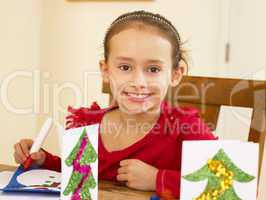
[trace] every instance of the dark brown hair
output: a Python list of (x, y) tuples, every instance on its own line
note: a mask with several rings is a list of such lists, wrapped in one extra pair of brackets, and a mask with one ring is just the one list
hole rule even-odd
[(172, 23), (160, 14), (156, 14), (149, 12), (141, 10), (142, 11), (137, 11), (126, 13), (120, 16), (114, 20), (108, 29), (105, 36), (104, 41), (104, 57), (107, 62), (108, 58), (110, 46), (109, 44), (111, 38), (116, 34), (130, 27), (134, 26), (138, 27), (145, 26), (149, 26), (155, 28), (169, 40), (172, 46), (172, 50), (173, 66), (178, 67), (180, 61), (187, 63), (185, 57), (184, 52), (181, 47), (181, 40), (178, 32)]

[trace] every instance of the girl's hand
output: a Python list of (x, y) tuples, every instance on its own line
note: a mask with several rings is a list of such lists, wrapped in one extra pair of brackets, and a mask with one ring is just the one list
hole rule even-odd
[[(31, 147), (33, 143), (33, 140), (29, 139), (23, 139), (14, 145), (14, 158), (16, 162), (16, 163), (20, 164), (24, 163), (24, 162), (27, 158), (29, 156), (29, 152)], [(46, 156), (43, 150), (39, 150), (41, 151), (31, 154), (31, 157), (34, 161), (34, 163), (32, 164), (36, 165), (41, 166), (44, 162), (46, 158)]]
[(129, 160), (124, 160), (120, 162), (120, 166), (121, 166), (118, 170), (117, 180), (120, 181), (125, 181), (127, 186), (134, 189), (149, 191), (154, 191), (156, 188), (156, 178), (158, 170), (158, 169), (137, 159), (127, 159)]

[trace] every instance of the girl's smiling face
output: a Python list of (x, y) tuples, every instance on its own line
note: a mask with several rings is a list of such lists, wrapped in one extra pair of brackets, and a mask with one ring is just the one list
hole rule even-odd
[(110, 53), (107, 61), (101, 61), (100, 64), (104, 81), (110, 83), (112, 95), (114, 99), (117, 103), (121, 111), (134, 114), (150, 111), (158, 111), (161, 102), (165, 97), (169, 85), (173, 86), (177, 85), (182, 75), (182, 70), (179, 68), (173, 69), (172, 48), (171, 43), (157, 31), (150, 28), (145, 30), (134, 28), (128, 28), (114, 35), (110, 40)]

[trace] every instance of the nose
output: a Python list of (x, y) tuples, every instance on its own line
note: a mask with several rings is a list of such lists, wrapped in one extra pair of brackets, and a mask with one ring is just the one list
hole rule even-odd
[(137, 70), (134, 76), (133, 82), (135, 87), (138, 88), (143, 88), (147, 87), (147, 81), (145, 75), (143, 71), (138, 70), (138, 72)]

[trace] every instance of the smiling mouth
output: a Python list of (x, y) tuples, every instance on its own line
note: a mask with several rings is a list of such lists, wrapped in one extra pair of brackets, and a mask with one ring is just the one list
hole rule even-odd
[(137, 99), (145, 99), (151, 96), (153, 94), (151, 93), (141, 93), (127, 92), (123, 91), (125, 92), (122, 93), (129, 97)]

